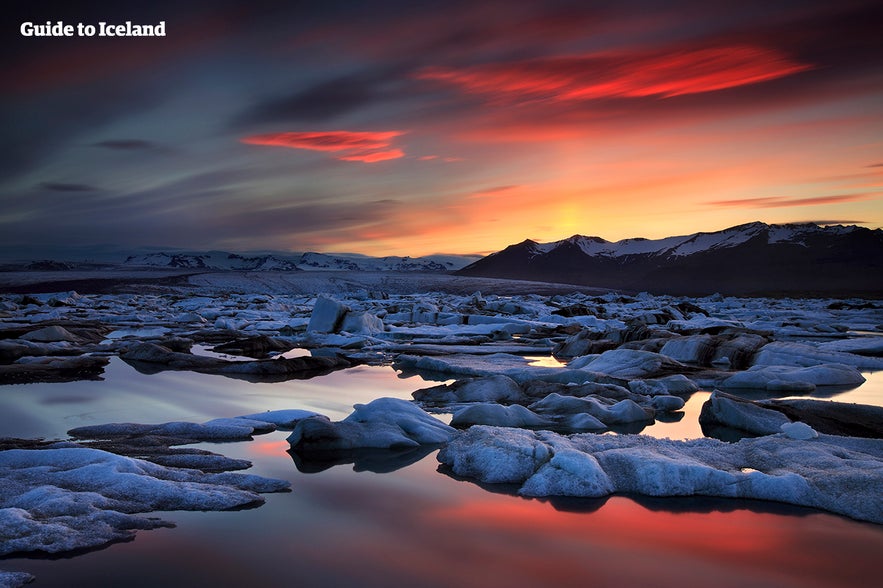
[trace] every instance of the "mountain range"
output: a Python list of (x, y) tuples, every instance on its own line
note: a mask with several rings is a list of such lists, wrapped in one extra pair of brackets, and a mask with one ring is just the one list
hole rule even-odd
[(387, 271), (410, 272), (441, 272), (458, 270), (473, 260), (476, 256), (435, 255), (413, 258), (405, 256), (372, 257), (355, 254), (329, 254), (310, 252), (299, 254), (274, 253), (255, 255), (249, 255), (219, 251), (202, 252), (156, 252), (128, 256), (122, 265), (130, 267), (153, 267), (190, 268), (216, 270), (262, 271), (298, 271), (302, 270), (319, 271)]
[(841, 225), (825, 226), (809, 223), (773, 225), (755, 222), (715, 232), (703, 232), (654, 240), (639, 238), (610, 242), (601, 238), (577, 235), (550, 243), (539, 243), (529, 239), (487, 256), (456, 272), (460, 275), (567, 283), (636, 291), (690, 295), (704, 295), (718, 292), (733, 295), (864, 295), (883, 296), (883, 230)]

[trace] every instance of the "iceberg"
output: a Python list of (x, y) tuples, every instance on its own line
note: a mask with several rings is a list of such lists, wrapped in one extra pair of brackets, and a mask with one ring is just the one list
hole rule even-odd
[(367, 404), (357, 404), (353, 413), (341, 421), (332, 422), (325, 416), (311, 417), (299, 421), (287, 439), (293, 450), (303, 452), (366, 448), (404, 448), (430, 444), (440, 444), (448, 442), (454, 435), (456, 430), (430, 415), (408, 401), (395, 398), (379, 398)]
[(728, 443), (708, 438), (680, 441), (637, 435), (600, 435), (588, 433), (566, 436), (546, 431), (532, 431), (478, 425), (460, 434), (438, 453), (438, 458), (448, 472), (483, 483), (504, 483), (517, 485), (521, 496), (566, 496), (599, 497), (618, 492), (655, 496), (703, 496), (760, 499), (816, 508), (870, 522), (883, 523), (883, 440), (822, 435), (808, 440), (794, 439), (782, 433)]

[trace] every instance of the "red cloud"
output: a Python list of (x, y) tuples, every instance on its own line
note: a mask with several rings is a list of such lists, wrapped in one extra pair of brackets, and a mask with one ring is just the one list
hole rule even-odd
[(359, 161), (369, 163), (401, 158), (404, 157), (404, 152), (399, 149), (392, 149), (385, 151), (373, 151), (356, 153), (344, 156), (339, 156), (337, 159), (344, 161)]
[(571, 101), (618, 97), (668, 97), (706, 92), (757, 83), (782, 77), (806, 70), (811, 66), (794, 61), (775, 50), (746, 45), (738, 45), (653, 53), (601, 53), (481, 65), (463, 68), (429, 67), (415, 74), (418, 79), (441, 81), (458, 86), (465, 92), (489, 95), (494, 101), (527, 102), (540, 100), (557, 101)]
[(405, 133), (401, 131), (369, 132), (334, 131), (323, 132), (290, 132), (263, 134), (242, 138), (241, 142), (248, 144), (276, 146), (317, 151), (340, 152), (336, 159), (344, 161), (357, 161), (371, 163), (404, 157), (404, 151), (392, 147), (392, 140)]

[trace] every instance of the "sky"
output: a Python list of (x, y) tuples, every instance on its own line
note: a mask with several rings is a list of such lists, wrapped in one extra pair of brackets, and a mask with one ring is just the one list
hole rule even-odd
[[(656, 238), (717, 230), (752, 221), (842, 223), (881, 228), (883, 220), (883, 5), (878, 0), (713, 2), (690, 0), (600, 2), (533, 0), (201, 2), (32, 2), (13, 1), (4, 7), (0, 165), (0, 250), (22, 254), (106, 247), (354, 252), (377, 256), (491, 252), (528, 238), (545, 243), (582, 233), (614, 240), (635, 237)], [(165, 23), (165, 37), (25, 37), (20, 24)]]

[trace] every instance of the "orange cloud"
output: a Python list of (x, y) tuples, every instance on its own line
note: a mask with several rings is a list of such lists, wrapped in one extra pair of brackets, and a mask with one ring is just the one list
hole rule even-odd
[(724, 200), (708, 202), (708, 204), (719, 206), (728, 207), (767, 208), (822, 205), (867, 200), (879, 195), (871, 193), (859, 193), (855, 194), (831, 195), (803, 198), (769, 197)]
[(341, 152), (336, 158), (343, 161), (355, 161), (371, 163), (404, 157), (404, 152), (396, 148), (391, 148), (393, 139), (403, 134), (403, 131), (365, 132), (339, 131), (327, 131), (323, 132), (289, 132), (255, 135), (243, 138), (241, 142), (248, 144), (273, 146), (329, 152)]
[(749, 45), (737, 45), (653, 53), (618, 53), (610, 52), (481, 65), (463, 68), (428, 67), (415, 74), (418, 79), (439, 81), (457, 86), (467, 93), (483, 94), (498, 102), (579, 101), (618, 97), (628, 98), (658, 96), (663, 98), (707, 92), (762, 82), (794, 74), (811, 68), (811, 66), (794, 61), (777, 51)]

